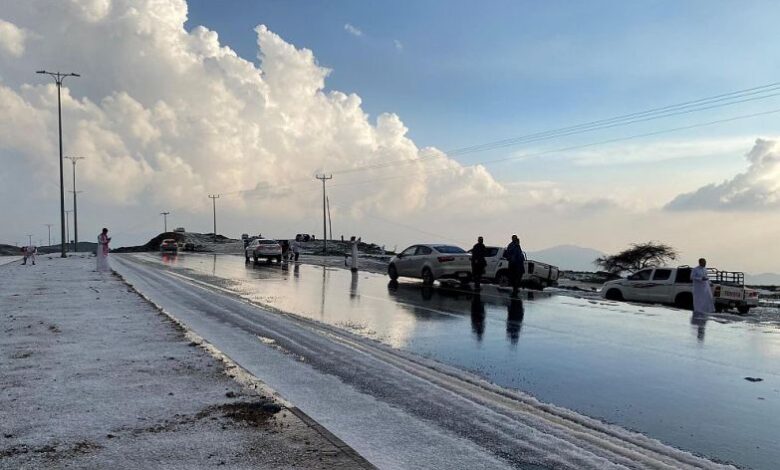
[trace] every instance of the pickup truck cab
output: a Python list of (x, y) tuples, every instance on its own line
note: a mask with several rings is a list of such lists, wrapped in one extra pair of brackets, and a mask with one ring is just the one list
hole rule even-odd
[[(676, 268), (660, 267), (642, 269), (625, 278), (606, 282), (601, 291), (603, 297), (610, 300), (623, 300), (639, 302), (657, 303), (674, 305), (680, 308), (693, 309), (693, 287), (691, 278), (692, 268), (685, 266)], [(715, 269), (707, 269), (712, 286), (716, 312), (720, 312), (735, 307), (740, 313), (745, 314), (753, 307), (758, 304), (758, 292), (744, 287), (744, 274), (739, 272), (720, 271)]]
[[(556, 285), (559, 277), (559, 269), (551, 265), (532, 260), (526, 258), (525, 267), (525, 273), (521, 282), (525, 286), (536, 288), (541, 290), (546, 287)], [(484, 276), (490, 281), (502, 286), (508, 286), (510, 282), (508, 267), (508, 262), (504, 257), (505, 247), (488, 246), (487, 248), (486, 265)]]

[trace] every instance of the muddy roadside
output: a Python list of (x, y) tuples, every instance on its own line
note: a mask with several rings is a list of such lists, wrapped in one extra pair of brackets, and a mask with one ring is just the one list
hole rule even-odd
[(372, 468), (365, 460), (255, 379), (241, 375), (241, 369), (215, 355), (140, 296), (115, 275), (94, 273), (94, 258), (83, 254), (64, 259), (42, 256), (34, 267), (11, 264), (0, 267), (0, 317), (3, 330), (0, 346), (0, 468), (209, 468), (223, 465), (229, 468)]

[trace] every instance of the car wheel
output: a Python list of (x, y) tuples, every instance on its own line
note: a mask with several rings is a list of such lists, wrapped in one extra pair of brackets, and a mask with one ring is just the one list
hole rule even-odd
[(612, 288), (614, 289), (609, 289), (605, 295), (606, 299), (616, 301), (622, 301), (623, 297), (622, 292), (618, 289), (616, 289)]
[(726, 310), (725, 306), (722, 304), (715, 304), (715, 312), (717, 313), (721, 313), (725, 310)]
[(499, 272), (496, 277), (496, 282), (499, 286), (504, 287), (509, 287), (510, 283), (510, 280), (508, 272), (504, 270)]
[(433, 285), (434, 281), (434, 277), (432, 272), (428, 267), (424, 268), (422, 272), (422, 276), (423, 284), (428, 286)]
[(399, 278), (396, 266), (394, 264), (390, 264), (388, 267), (388, 275), (393, 282)]
[(738, 306), (737, 309), (740, 314), (745, 315), (749, 313), (750, 307), (748, 306)]
[(253, 260), (256, 264), (258, 262), (258, 258), (254, 253), (253, 255)]
[(249, 256), (245, 254), (245, 262), (248, 263), (250, 262), (250, 258)]
[(282, 256), (277, 256), (276, 259), (277, 263), (281, 264), (282, 260)]
[(677, 295), (675, 299), (675, 306), (682, 309), (691, 310), (693, 309), (693, 297), (691, 293), (685, 293), (685, 292)]

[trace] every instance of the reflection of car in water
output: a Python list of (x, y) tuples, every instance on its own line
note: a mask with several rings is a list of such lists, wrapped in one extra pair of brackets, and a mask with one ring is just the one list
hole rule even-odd
[(437, 244), (422, 244), (411, 246), (392, 258), (388, 266), (388, 274), (392, 281), (401, 277), (406, 277), (422, 279), (424, 284), (431, 285), (437, 280), (445, 279), (456, 280), (462, 283), (468, 283), (471, 279), (471, 272), (470, 255), (463, 249), (453, 245)]
[(277, 262), (281, 262), (282, 258), (282, 247), (276, 240), (268, 239), (255, 239), (248, 244), (245, 249), (245, 257), (247, 262), (249, 262), (250, 257), (256, 262), (261, 258), (265, 258), (270, 263), (274, 258)]

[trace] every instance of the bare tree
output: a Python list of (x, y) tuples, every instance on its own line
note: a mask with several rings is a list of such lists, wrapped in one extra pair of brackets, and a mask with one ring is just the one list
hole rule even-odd
[(619, 274), (623, 272), (633, 272), (644, 268), (664, 265), (669, 261), (677, 259), (678, 254), (676, 250), (670, 246), (659, 242), (645, 242), (647, 243), (632, 244), (631, 247), (615, 255), (607, 255), (597, 258), (594, 263), (602, 268), (606, 271), (615, 274)]

